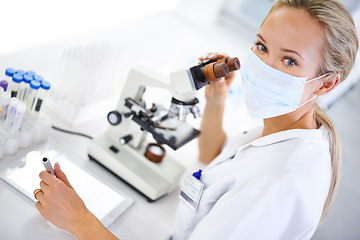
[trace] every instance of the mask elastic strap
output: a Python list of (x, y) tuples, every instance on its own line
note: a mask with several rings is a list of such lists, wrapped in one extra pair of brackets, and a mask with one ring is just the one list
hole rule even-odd
[(333, 72), (328, 72), (330, 73), (327, 73), (321, 76), (311, 79), (305, 82), (308, 83), (314, 81), (327, 76), (331, 74)]
[(302, 107), (303, 106), (314, 99), (318, 97), (316, 94), (315, 96), (311, 98), (297, 107), (298, 108)]

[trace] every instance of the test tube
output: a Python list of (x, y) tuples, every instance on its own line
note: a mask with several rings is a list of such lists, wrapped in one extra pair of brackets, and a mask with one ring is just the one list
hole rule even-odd
[[(1, 96), (2, 93), (4, 92), (4, 89), (0, 86), (0, 96)], [(0, 99), (0, 116), (1, 116), (2, 107), (1, 107), (1, 99)], [(1, 98), (1, 97), (0, 97)]]
[(4, 120), (6, 116), (7, 110), (10, 100), (11, 96), (10, 93), (6, 92), (3, 92), (0, 97), (0, 104), (1, 110), (0, 119), (3, 120)]
[(8, 108), (6, 117), (4, 125), (6, 129), (7, 128), (10, 129), (11, 125), (12, 127), (13, 122), (16, 112), (17, 106), (19, 102), (19, 99), (15, 98), (17, 97), (12, 97), (10, 100), (9, 106)]
[(39, 81), (33, 80), (30, 83), (30, 87), (28, 91), (27, 98), (27, 109), (25, 109), (29, 112), (31, 111), (35, 103), (41, 83)]
[(23, 81), (21, 82), (20, 89), (18, 96), (18, 97), (22, 102), (26, 102), (26, 99), (28, 90), (30, 83), (33, 79), (33, 76), (31, 75), (25, 74), (23, 78)]
[(12, 77), (15, 73), (16, 71), (12, 68), (7, 68), (5, 71), (5, 80), (7, 80), (7, 82), (11, 82), (12, 78)]
[(23, 76), (20, 74), (14, 74), (12, 77), (12, 82), (10, 91), (11, 97), (17, 97), (20, 87), (20, 85), (23, 80)]
[(20, 128), (23, 118), (26, 108), (26, 107), (25, 103), (21, 103), (21, 101), (17, 106), (16, 111), (13, 122), (11, 129), (11, 135), (15, 135), (19, 132)]
[(40, 88), (39, 93), (34, 110), (36, 111), (34, 112), (39, 112), (41, 108), (43, 102), (47, 95), (49, 88), (50, 90), (51, 84), (47, 81), (42, 81), (41, 84), (41, 90)]

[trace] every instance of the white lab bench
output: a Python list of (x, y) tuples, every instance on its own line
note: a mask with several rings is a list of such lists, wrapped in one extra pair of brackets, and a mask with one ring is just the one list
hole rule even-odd
[[(87, 150), (90, 140), (86, 138), (51, 130), (48, 142), (62, 150), (77, 164), (105, 182), (117, 190), (126, 194), (134, 200), (134, 204), (109, 226), (109, 230), (121, 239), (154, 239), (166, 239), (171, 233), (174, 214), (177, 206), (179, 189), (164, 197), (155, 202), (150, 203), (142, 196), (112, 174), (96, 163), (88, 159), (87, 154)], [(75, 239), (72, 235), (51, 225), (40, 215), (32, 201), (3, 181), (0, 181), (0, 239), (7, 239)], [(107, 123), (97, 121), (77, 129), (77, 130), (92, 135), (103, 131)], [(22, 150), (12, 156), (7, 156), (0, 160), (0, 168), (4, 168), (16, 159), (20, 158), (26, 151)], [(179, 155), (181, 155), (187, 160), (194, 160), (193, 165), (197, 165), (201, 168), (201, 163), (197, 164), (196, 155), (193, 150), (192, 157), (186, 156), (189, 149), (195, 147), (189, 145), (180, 150)], [(191, 145), (196, 144), (195, 140)]]

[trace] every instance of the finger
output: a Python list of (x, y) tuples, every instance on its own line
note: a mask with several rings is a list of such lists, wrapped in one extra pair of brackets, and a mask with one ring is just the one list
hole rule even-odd
[(226, 54), (222, 53), (220, 53), (210, 52), (206, 54), (199, 57), (199, 60), (202, 61), (207, 60), (209, 59), (214, 60), (222, 58), (226, 56)]
[(53, 181), (56, 181), (56, 177), (52, 175), (49, 172), (45, 171), (41, 171), (43, 172), (40, 172), (39, 176), (41, 180), (43, 180), (46, 184), (51, 185), (55, 182)]
[(54, 169), (56, 177), (58, 178), (65, 183), (68, 187), (72, 188), (72, 187), (65, 174), (60, 168), (60, 166), (58, 162), (56, 162), (54, 166)]
[(41, 190), (46, 192), (49, 186), (49, 185), (44, 182), (45, 181), (41, 181), (40, 184), (40, 188), (43, 189)]
[(36, 207), (39, 212), (43, 217), (44, 215), (46, 210), (43, 204), (39, 201), (36, 202)]
[(39, 201), (41, 201), (43, 199), (44, 195), (44, 194), (42, 191), (38, 191), (35, 195), (34, 193), (34, 198)]
[(224, 78), (223, 77), (219, 79), (220, 80), (214, 83), (217, 85), (214, 85), (218, 88), (224, 88), (222, 87), (226, 86), (226, 82)]
[(231, 85), (235, 78), (236, 73), (234, 72), (230, 72), (230, 74), (229, 75), (225, 77), (225, 82), (226, 80), (227, 84), (230, 84)]
[(224, 54), (220, 53), (213, 53), (209, 55), (208, 58), (212, 60), (214, 60), (219, 59), (224, 57)]
[(207, 60), (208, 59), (208, 55), (206, 54), (201, 56), (198, 58), (201, 62), (202, 61)]

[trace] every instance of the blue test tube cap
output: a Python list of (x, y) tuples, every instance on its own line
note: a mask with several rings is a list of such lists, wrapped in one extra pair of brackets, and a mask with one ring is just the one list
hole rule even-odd
[(18, 70), (14, 73), (17, 74), (24, 76), (25, 75), (25, 71), (21, 70)]
[(17, 83), (21, 83), (23, 80), (23, 76), (20, 74), (16, 73), (12, 76), (12, 80)]
[(30, 82), (30, 86), (31, 88), (36, 90), (40, 88), (41, 83), (39, 81), (33, 80)]
[(31, 75), (25, 74), (23, 78), (23, 80), (25, 83), (29, 83), (33, 80), (33, 76)]
[(39, 75), (36, 75), (32, 78), (34, 78), (34, 80), (41, 82), (44, 80), (43, 77)]
[(10, 77), (12, 77), (15, 73), (16, 72), (15, 69), (11, 68), (7, 68), (5, 71), (5, 74)]
[(51, 86), (50, 82), (46, 81), (42, 81), (41, 84), (41, 88), (46, 89), (44, 90), (49, 90)]
[(34, 76), (37, 74), (33, 71), (30, 70), (25, 73), (28, 75)]

